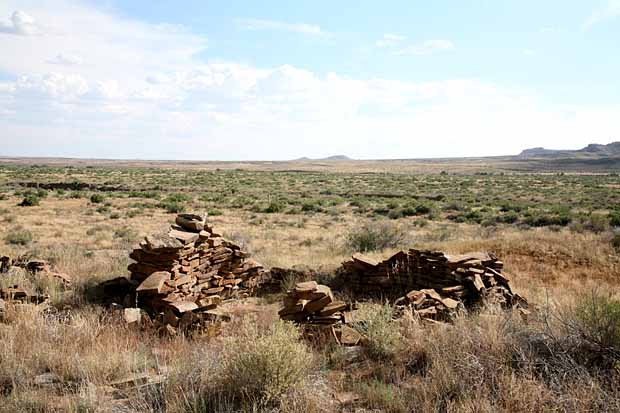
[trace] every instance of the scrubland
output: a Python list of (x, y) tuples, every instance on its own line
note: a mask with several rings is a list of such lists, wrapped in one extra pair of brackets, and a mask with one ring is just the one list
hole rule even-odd
[[(59, 283), (16, 270), (0, 275), (0, 287), (19, 284), (51, 296), (51, 307), (8, 307), (0, 328), (0, 412), (60, 411), (127, 412), (275, 411), (292, 412), (369, 411), (386, 412), (435, 411), (457, 412), (536, 411), (620, 411), (620, 179), (617, 175), (484, 173), (356, 173), (352, 172), (211, 170), (137, 167), (4, 165), (0, 167), (0, 255), (44, 258), (72, 277), (73, 287), (66, 291)], [(393, 319), (389, 302), (360, 302), (370, 343), (360, 350), (318, 345), (300, 340), (295, 326), (277, 321), (279, 293), (235, 303), (239, 315), (218, 330), (192, 337), (167, 337), (127, 328), (113, 312), (95, 302), (93, 286), (101, 281), (127, 274), (128, 252), (141, 237), (169, 224), (176, 211), (208, 211), (213, 226), (241, 245), (268, 268), (298, 266), (316, 270), (326, 283), (333, 279), (336, 267), (357, 250), (378, 258), (404, 248), (431, 248), (453, 253), (487, 250), (502, 258), (514, 289), (533, 305), (529, 315), (489, 307), (475, 313), (463, 314), (452, 324), (426, 325), (412, 317)], [(158, 380), (127, 388), (114, 387), (115, 382), (145, 375)]]

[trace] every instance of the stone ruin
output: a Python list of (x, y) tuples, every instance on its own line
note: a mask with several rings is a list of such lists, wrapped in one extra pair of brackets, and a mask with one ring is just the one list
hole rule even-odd
[(503, 262), (491, 253), (473, 253), (461, 255), (447, 255), (439, 251), (411, 249), (407, 252), (401, 251), (382, 261), (375, 261), (359, 255), (354, 255), (350, 261), (344, 262), (339, 272), (342, 283), (346, 289), (357, 296), (373, 296), (391, 300), (401, 309), (410, 308), (423, 319), (439, 321), (449, 321), (459, 309), (469, 309), (491, 302), (506, 308), (515, 307), (525, 308), (527, 304), (525, 300), (513, 292), (509, 284), (508, 276), (502, 273)]
[[(216, 307), (226, 300), (247, 297), (260, 293), (275, 293), (284, 282), (316, 276), (317, 272), (277, 268), (266, 271), (236, 244), (224, 238), (207, 223), (206, 216), (194, 214), (178, 214), (173, 225), (157, 234), (148, 236), (130, 254), (129, 277), (120, 277), (101, 283), (104, 300), (122, 312), (126, 322), (131, 325), (148, 325), (170, 334), (208, 326), (212, 322), (229, 318)], [(527, 302), (511, 290), (508, 276), (502, 272), (504, 264), (491, 253), (473, 253), (462, 255), (448, 255), (438, 251), (412, 249), (401, 251), (382, 261), (375, 261), (358, 254), (342, 264), (335, 281), (345, 293), (357, 298), (379, 298), (394, 303), (401, 314), (408, 309), (425, 321), (449, 321), (461, 310), (476, 308), (486, 303), (495, 303), (505, 308), (518, 307), (526, 311)], [(312, 281), (298, 283), (285, 295), (279, 315), (282, 319), (300, 324), (307, 335), (324, 335), (325, 330), (340, 344), (356, 345), (362, 337), (346, 325), (353, 319), (354, 305), (336, 300), (330, 288)], [(58, 279), (68, 288), (72, 282), (69, 277), (55, 270), (46, 261), (1, 257), (0, 271), (5, 272), (14, 266), (22, 267), (32, 274), (49, 276)], [(6, 306), (3, 300), (25, 303), (45, 303), (49, 297), (30, 294), (17, 285), (0, 291), (0, 307)]]
[[(221, 316), (215, 309), (224, 299), (243, 298), (252, 295), (265, 277), (263, 267), (251, 259), (240, 247), (213, 230), (206, 221), (206, 216), (191, 214), (179, 214), (170, 228), (156, 235), (147, 236), (129, 256), (136, 261), (128, 266), (130, 278), (120, 277), (103, 283), (103, 294), (109, 299), (116, 298), (124, 307), (137, 307), (146, 311), (149, 321), (175, 334), (177, 328), (195, 327)], [(131, 323), (145, 321), (146, 317), (129, 308), (125, 308), (125, 319)]]

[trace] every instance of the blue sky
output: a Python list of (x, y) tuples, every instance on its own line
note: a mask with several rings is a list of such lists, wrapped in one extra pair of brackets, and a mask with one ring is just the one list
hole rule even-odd
[(180, 1), (5, 0), (0, 7), (0, 100), (1, 155), (171, 159), (285, 159), (341, 153), (358, 158), (390, 158), (495, 155), (516, 153), (527, 147), (578, 148), (592, 142), (605, 143), (620, 139), (620, 0), (572, 1), (340, 1)]

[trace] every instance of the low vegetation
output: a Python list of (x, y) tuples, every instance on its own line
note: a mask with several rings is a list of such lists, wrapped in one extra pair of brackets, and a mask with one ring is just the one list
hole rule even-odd
[[(139, 167), (5, 165), (0, 166), (1, 255), (22, 255), (45, 259), (74, 280), (72, 289), (20, 270), (0, 275), (0, 287), (18, 284), (52, 297), (52, 307), (46, 311), (10, 308), (0, 326), (0, 411), (234, 412), (239, 411), (323, 412), (352, 411), (410, 412), (415, 411), (485, 412), (542, 411), (620, 411), (620, 290), (620, 199), (618, 175), (527, 174), (506, 172), (413, 174), (395, 171), (377, 173), (309, 171), (303, 172)], [(376, 259), (408, 247), (436, 249), (455, 254), (480, 250), (493, 252), (503, 260), (513, 288), (534, 304), (530, 314), (503, 311), (491, 306), (459, 315), (452, 324), (428, 326), (409, 314), (395, 320), (389, 302), (360, 302), (358, 311), (363, 322), (350, 324), (366, 337), (362, 350), (310, 345), (295, 326), (275, 320), (282, 291), (246, 303), (252, 310), (212, 334), (170, 337), (127, 328), (116, 313), (93, 303), (96, 282), (125, 274), (131, 245), (170, 222), (174, 211), (209, 211), (212, 226), (241, 245), (267, 267), (303, 265), (318, 271), (320, 282), (331, 283), (339, 263), (360, 251)], [(114, 382), (144, 375), (163, 378), (132, 390), (110, 387)], [(67, 183), (64, 189), (26, 189), (18, 183)], [(38, 201), (31, 207), (17, 207), (27, 198)]]

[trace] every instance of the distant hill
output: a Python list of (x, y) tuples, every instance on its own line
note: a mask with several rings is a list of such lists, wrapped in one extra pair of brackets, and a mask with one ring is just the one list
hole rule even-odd
[(532, 148), (524, 150), (517, 156), (521, 158), (539, 158), (537, 157), (552, 158), (579, 157), (586, 157), (590, 158), (595, 157), (613, 157), (620, 156), (620, 140), (606, 145), (598, 144), (591, 144), (579, 150), (561, 150), (547, 149), (540, 147)]
[(302, 157), (300, 158), (294, 160), (296, 161), (341, 161), (354, 160), (345, 155), (334, 155), (329, 157), (321, 158), (315, 158)]

